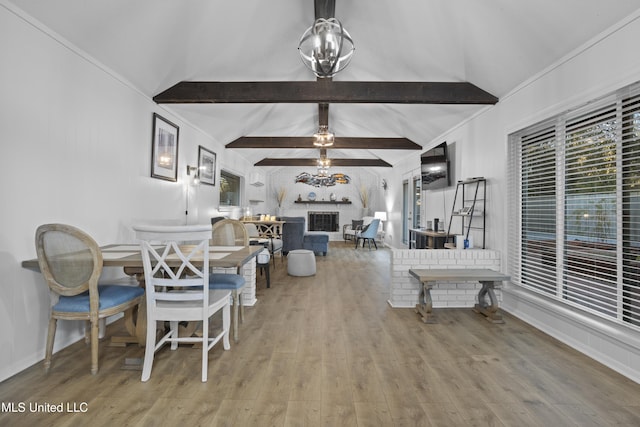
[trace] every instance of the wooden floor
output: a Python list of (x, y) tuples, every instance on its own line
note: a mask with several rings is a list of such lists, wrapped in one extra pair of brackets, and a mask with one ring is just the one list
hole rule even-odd
[[(297, 278), (286, 276), (286, 266), (278, 258), (270, 289), (266, 289), (263, 277), (259, 277), (256, 306), (247, 309), (245, 322), (240, 328), (240, 341), (225, 352), (219, 344), (209, 354), (209, 382), (200, 382), (200, 350), (183, 347), (174, 352), (163, 348), (157, 355), (149, 383), (140, 383), (140, 371), (121, 370), (125, 357), (141, 357), (144, 351), (135, 345), (124, 348), (108, 347), (106, 340), (100, 347), (100, 372), (91, 377), (89, 349), (81, 342), (55, 354), (51, 372), (45, 376), (40, 363), (0, 384), (0, 426), (121, 426), (424, 426), (585, 426), (640, 425), (640, 386), (505, 313), (506, 324), (491, 324), (469, 309), (436, 309), (441, 323), (425, 325), (411, 309), (393, 309), (387, 304), (390, 267), (390, 250), (368, 251), (333, 241), (327, 257), (317, 256), (317, 276)], [(47, 403), (89, 409), (84, 413), (30, 413), (29, 405)], [(9, 403), (26, 405), (25, 413), (7, 413)], [(122, 333), (121, 324), (110, 325), (108, 333)]]

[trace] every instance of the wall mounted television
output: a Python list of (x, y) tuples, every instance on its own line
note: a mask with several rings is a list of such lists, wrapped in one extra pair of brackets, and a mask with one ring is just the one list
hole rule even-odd
[(422, 190), (431, 190), (445, 188), (451, 185), (451, 178), (450, 161), (448, 155), (447, 144), (444, 142), (439, 145), (427, 151), (421, 155), (421, 168)]

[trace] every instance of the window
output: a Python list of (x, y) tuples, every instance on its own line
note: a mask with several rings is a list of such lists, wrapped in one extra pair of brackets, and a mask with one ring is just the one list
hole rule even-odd
[(222, 170), (220, 178), (220, 206), (240, 206), (240, 195), (241, 181), (239, 177)]
[(412, 190), (413, 194), (413, 225), (412, 223), (413, 228), (420, 228), (421, 224), (421, 195), (422, 191), (421, 188), (421, 177), (414, 177), (413, 180)]
[(513, 134), (509, 139), (510, 270), (515, 284), (546, 295), (570, 305), (628, 325), (640, 327), (640, 84), (612, 95)]

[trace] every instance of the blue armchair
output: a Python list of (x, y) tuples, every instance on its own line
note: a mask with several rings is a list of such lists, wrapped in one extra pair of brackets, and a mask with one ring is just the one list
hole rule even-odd
[(303, 249), (303, 245), (305, 230), (305, 217), (281, 217), (280, 220), (285, 221), (282, 227), (282, 254), (286, 256), (291, 251), (297, 249)]
[(278, 218), (285, 222), (282, 228), (282, 253), (286, 256), (291, 251), (297, 249), (305, 249), (313, 251), (315, 253), (321, 253), (326, 256), (328, 249), (328, 245), (329, 237), (327, 233), (321, 232), (305, 232), (306, 228), (306, 221), (304, 217), (282, 217)]
[(368, 225), (364, 227), (356, 233), (355, 238), (355, 248), (359, 247), (358, 246), (359, 240), (363, 239), (363, 248), (366, 241), (368, 243), (369, 250), (371, 250), (371, 242), (373, 242), (377, 251), (377, 245), (375, 240), (377, 236), (380, 220), (378, 219), (373, 219)]

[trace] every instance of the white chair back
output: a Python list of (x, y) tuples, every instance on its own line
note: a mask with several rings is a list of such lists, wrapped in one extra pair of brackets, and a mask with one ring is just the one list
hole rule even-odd
[[(209, 241), (212, 231), (212, 225), (192, 225), (190, 226), (135, 226), (136, 236), (140, 240), (145, 279), (147, 310), (147, 331), (145, 355), (142, 376), (142, 381), (147, 381), (150, 377), (154, 354), (165, 342), (171, 342), (174, 351), (179, 342), (202, 343), (202, 382), (207, 381), (208, 352), (218, 340), (224, 337), (224, 348), (229, 349), (230, 299), (230, 290), (209, 290)], [(202, 337), (192, 336), (179, 337), (178, 321), (193, 321), (202, 322)], [(223, 330), (217, 336), (209, 338), (208, 317), (223, 308)], [(156, 344), (156, 326), (158, 321), (170, 321), (171, 329)]]
[[(157, 301), (189, 301), (199, 300), (204, 302), (208, 300), (209, 246), (209, 241), (211, 234), (212, 225), (199, 225), (195, 226), (140, 226), (134, 227), (138, 240), (140, 238), (147, 296), (147, 310), (157, 307)], [(158, 292), (158, 288), (163, 290), (167, 287), (179, 287), (180, 290), (175, 290), (171, 292)], [(180, 245), (187, 242), (194, 243), (190, 245)]]

